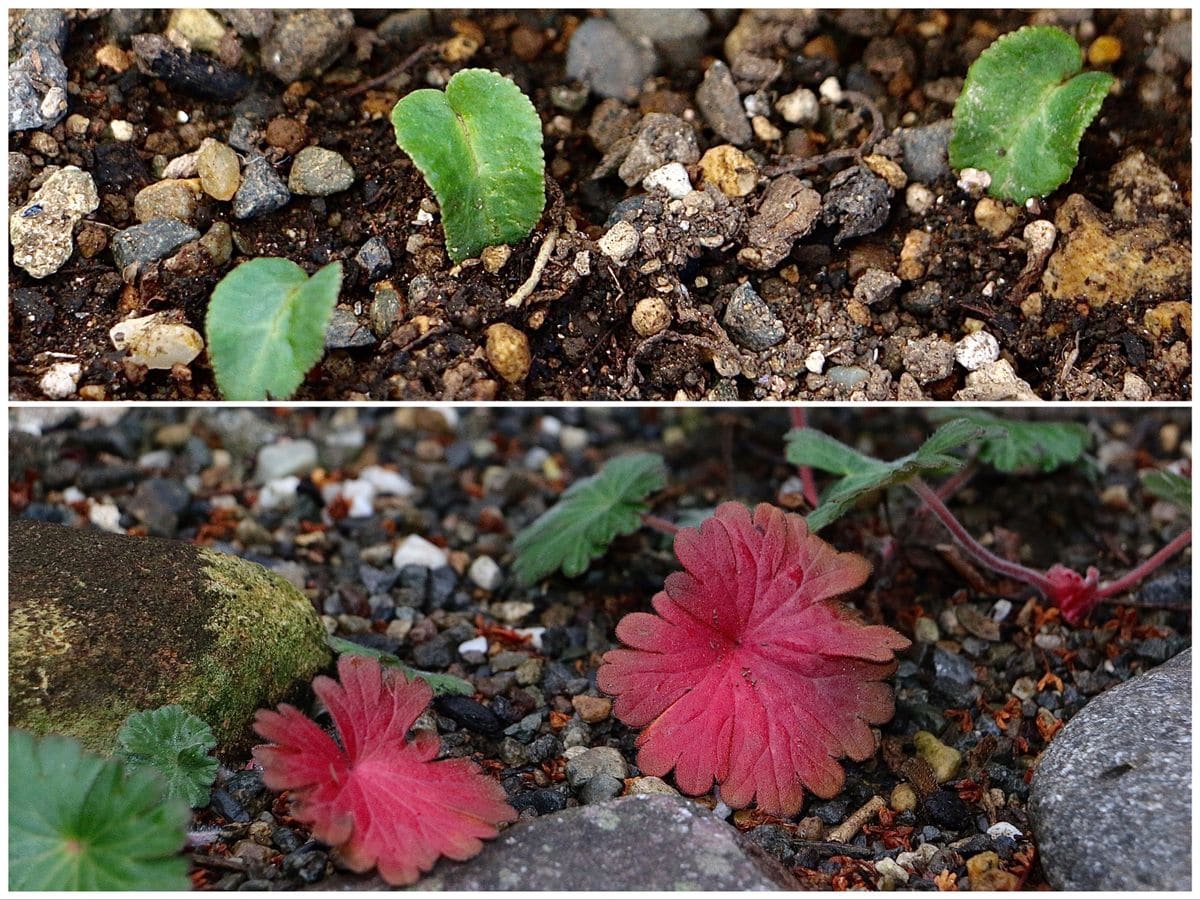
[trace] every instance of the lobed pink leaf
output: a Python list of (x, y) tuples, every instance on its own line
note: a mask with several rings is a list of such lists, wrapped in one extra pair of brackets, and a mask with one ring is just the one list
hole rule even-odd
[(861, 625), (831, 598), (862, 585), (870, 573), (869, 563), (855, 554), (842, 553), (809, 532), (803, 518), (762, 503), (752, 514), (741, 504), (725, 503), (697, 529), (684, 529), (676, 536), (675, 550), (686, 571), (671, 574), (652, 602), (655, 613), (634, 612), (621, 620), (615, 633), (626, 646), (606, 653), (597, 679), (601, 689), (615, 696), (614, 713), (627, 725), (640, 728), (638, 764), (645, 773), (662, 776), (674, 769), (676, 783), (685, 793), (703, 794), (719, 783), (723, 800), (736, 808), (754, 802), (766, 812), (784, 817), (800, 811), (806, 789), (825, 798), (839, 792), (845, 776), (837, 758), (865, 759), (875, 751), (870, 725), (886, 722), (894, 713), (891, 689), (883, 680), (895, 670), (894, 653), (910, 642), (891, 628)]
[(463, 861), (480, 851), (483, 839), (496, 837), (498, 823), (515, 821), (516, 813), (505, 801), (504, 790), (468, 760), (433, 761), (441, 747), (436, 734), (422, 731), (409, 740), (406, 734), (433, 697), (430, 687), (423, 681), (408, 681), (396, 669), (383, 669), (376, 659), (343, 654), (338, 663), (339, 682), (322, 676), (314, 680), (314, 691), (332, 715), (342, 746), (300, 711), (284, 703), (277, 711), (259, 710), (253, 727), (269, 743), (253, 749), (268, 788), (291, 791), (294, 816), (311, 827), (316, 838), (339, 847), (345, 864), (355, 872), (377, 867), (381, 876), (392, 885), (411, 884), (441, 856)]

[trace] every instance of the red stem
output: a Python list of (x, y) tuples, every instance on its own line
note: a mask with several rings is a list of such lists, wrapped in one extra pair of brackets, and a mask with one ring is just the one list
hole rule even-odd
[[(819, 495), (811, 467), (805, 466), (798, 466), (798, 471), (802, 484), (804, 497), (809, 506), (815, 509), (819, 504)], [(806, 409), (798, 406), (792, 406), (790, 410), (793, 427), (797, 429), (803, 429), (807, 427)]]
[(972, 537), (944, 504), (938, 494), (919, 478), (914, 478), (909, 485), (947, 529), (964, 550), (982, 564), (995, 571), (1035, 587), (1047, 597), (1053, 596), (1053, 585), (1042, 573), (1017, 563), (1003, 559), (985, 548)]
[(676, 535), (680, 530), (678, 526), (662, 518), (645, 512), (642, 516), (642, 521), (645, 526), (670, 536)]
[(1099, 588), (1096, 595), (1099, 600), (1108, 599), (1131, 588), (1177, 553), (1191, 543), (1191, 529), (1188, 528), (1165, 546), (1135, 568), (1113, 582)]

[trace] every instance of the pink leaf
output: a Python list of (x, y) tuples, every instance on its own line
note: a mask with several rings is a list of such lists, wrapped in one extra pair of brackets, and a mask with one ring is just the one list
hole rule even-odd
[(441, 747), (436, 733), (420, 732), (410, 742), (405, 735), (433, 697), (430, 687), (423, 681), (407, 681), (401, 673), (367, 657), (344, 655), (338, 660), (339, 683), (325, 676), (314, 679), (313, 689), (330, 713), (341, 738), (341, 746), (303, 713), (285, 703), (277, 711), (259, 710), (253, 727), (269, 743), (253, 749), (268, 788), (291, 791), (294, 817), (310, 826), (315, 837), (339, 848), (347, 867), (360, 872), (376, 866), (384, 879), (392, 885), (411, 884), (441, 856), (463, 861), (480, 851), (483, 839), (496, 837), (498, 823), (516, 820), (500, 785), (481, 774), (475, 763), (460, 759), (432, 762)]
[(859, 625), (833, 597), (862, 585), (870, 571), (869, 563), (855, 554), (842, 553), (809, 532), (804, 519), (763, 503), (752, 515), (741, 504), (725, 503), (698, 529), (681, 530), (675, 540), (676, 553), (686, 571), (672, 574), (652, 601), (656, 614), (631, 613), (617, 625), (617, 635), (627, 647), (606, 653), (599, 675), (599, 687), (616, 697), (615, 713), (625, 724), (645, 728), (638, 739), (640, 769), (661, 777), (674, 768), (677, 785), (688, 794), (705, 794), (717, 781), (724, 802), (742, 808), (755, 799), (760, 810), (787, 817), (800, 810), (805, 788), (827, 798), (839, 792), (845, 775), (836, 758), (866, 759), (875, 751), (869, 724), (885, 723), (894, 714), (891, 690), (883, 681), (895, 668), (893, 653), (910, 642), (890, 627)]

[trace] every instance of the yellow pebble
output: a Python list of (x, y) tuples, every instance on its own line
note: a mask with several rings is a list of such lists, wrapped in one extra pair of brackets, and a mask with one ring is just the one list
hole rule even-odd
[(1095, 66), (1104, 66), (1113, 64), (1120, 60), (1122, 53), (1122, 46), (1119, 39), (1110, 35), (1105, 35), (1097, 38), (1090, 46), (1088, 52), (1088, 62)]
[(925, 731), (919, 731), (912, 737), (919, 756), (928, 762), (938, 783), (946, 783), (956, 776), (962, 761), (962, 754), (957, 750), (944, 744), (932, 733)]
[(901, 812), (914, 809), (917, 804), (917, 796), (914, 789), (906, 782), (900, 782), (893, 789), (890, 796), (889, 803), (890, 808), (896, 812)]

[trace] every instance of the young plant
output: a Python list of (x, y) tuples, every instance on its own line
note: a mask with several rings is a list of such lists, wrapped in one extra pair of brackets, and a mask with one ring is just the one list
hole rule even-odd
[(1026, 27), (1000, 37), (972, 63), (954, 110), (954, 131), (949, 147), (949, 162), (954, 169), (975, 168), (991, 176), (990, 195), (1022, 203), (1032, 197), (1046, 196), (1068, 180), (1079, 159), (1078, 147), (1084, 131), (1093, 120), (1115, 79), (1105, 72), (1081, 73), (1083, 54), (1075, 39), (1057, 27)]
[(545, 206), (544, 164), (541, 121), (531, 102), (512, 81), (493, 71), (465, 68), (450, 79), (444, 92), (427, 88), (411, 92), (396, 103), (391, 116), (398, 144), (413, 160), (437, 198), (442, 214), (447, 252), (454, 263), (476, 256), (487, 246), (519, 242), (533, 231)]
[(284, 703), (277, 711), (259, 710), (253, 727), (269, 743), (254, 748), (254, 757), (262, 766), (266, 786), (291, 793), (294, 817), (311, 827), (314, 838), (338, 847), (345, 866), (360, 873), (376, 866), (381, 877), (393, 886), (413, 883), (442, 856), (461, 861), (479, 853), (483, 840), (497, 836), (497, 825), (517, 819), (499, 784), (481, 774), (471, 761), (456, 759), (434, 762), (441, 745), (436, 733), (419, 732), (410, 739), (406, 735), (432, 698), (432, 689), (423, 681), (408, 681), (400, 671), (383, 668), (376, 659), (346, 654), (337, 660), (340, 683), (322, 676), (313, 681), (313, 690), (329, 712), (339, 733), (340, 744), (300, 711)]
[(1063, 466), (1078, 462), (1090, 444), (1090, 436), (1086, 427), (1079, 423), (1026, 421), (1002, 418), (986, 411), (966, 409), (944, 414), (935, 414), (935, 418), (958, 418), (974, 423), (984, 429), (979, 441), (978, 459), (1004, 473), (1035, 472), (1049, 473)]
[(265, 257), (243, 262), (218, 283), (211, 297), (206, 320), (209, 354), (217, 384), (225, 399), (239, 401), (290, 398), (308, 373), (324, 354), (326, 332), (340, 291), (342, 276), (341, 262), (330, 263), (310, 277), (300, 266), (283, 258)]
[(596, 475), (576, 481), (562, 494), (557, 503), (517, 536), (513, 546), (516, 553), (513, 570), (524, 584), (529, 585), (559, 569), (571, 577), (582, 574), (593, 560), (603, 554), (618, 535), (631, 534), (642, 525), (649, 495), (663, 488), (666, 482), (666, 469), (661, 456), (651, 453), (636, 453), (611, 459)]
[(124, 759), (127, 769), (132, 772), (148, 769), (158, 773), (165, 781), (167, 796), (184, 799), (192, 808), (208, 806), (210, 790), (218, 769), (218, 761), (210, 755), (217, 742), (209, 726), (198, 717), (187, 712), (181, 705), (172, 705), (134, 713), (128, 717), (117, 735), (118, 744), (117, 755)]
[(428, 684), (435, 695), (444, 695), (449, 694), (471, 696), (475, 690), (473, 685), (469, 682), (448, 674), (423, 671), (406, 665), (394, 654), (364, 646), (335, 636), (331, 635), (327, 637), (328, 646), (337, 654), (368, 657), (376, 660), (380, 665), (397, 669), (410, 681), (421, 680)]
[(38, 739), (25, 732), (10, 729), (8, 770), (9, 800), (9, 890), (54, 892), (75, 891), (182, 891), (190, 888), (186, 860), (179, 852), (184, 845), (189, 814), (185, 802), (165, 796), (160, 778), (146, 769), (128, 774), (120, 760), (109, 760), (84, 752), (77, 741), (59, 735)]
[(722, 800), (731, 807), (745, 807), (753, 800), (762, 811), (779, 816), (795, 815), (802, 806), (805, 789), (825, 799), (839, 793), (845, 776), (838, 757), (864, 760), (876, 750), (869, 725), (885, 723), (894, 714), (891, 688), (883, 681), (896, 669), (892, 654), (911, 643), (890, 627), (862, 625), (832, 598), (861, 586), (871, 569), (857, 554), (840, 553), (810, 532), (803, 518), (762, 503), (752, 514), (739, 503), (725, 503), (698, 529), (681, 529), (675, 537), (675, 551), (685, 571), (673, 573), (652, 601), (655, 613), (634, 612), (620, 620), (616, 636), (630, 648), (607, 652), (598, 675), (598, 687), (616, 697), (615, 715), (629, 726), (644, 729), (637, 739), (639, 767), (647, 774), (662, 776), (674, 768), (676, 784), (687, 794), (704, 794), (717, 782)]

